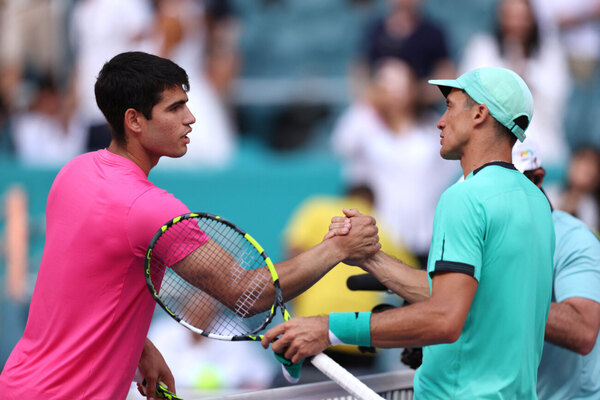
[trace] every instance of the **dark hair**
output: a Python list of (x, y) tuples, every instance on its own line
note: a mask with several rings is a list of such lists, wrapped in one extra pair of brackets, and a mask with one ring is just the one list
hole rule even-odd
[(124, 127), (124, 116), (127, 109), (132, 108), (142, 113), (148, 119), (152, 119), (152, 108), (161, 101), (164, 90), (179, 87), (187, 92), (189, 88), (189, 81), (186, 71), (170, 60), (142, 52), (125, 52), (114, 57), (104, 65), (99, 74), (95, 86), (96, 103), (111, 126), (113, 139), (122, 144), (126, 142)]

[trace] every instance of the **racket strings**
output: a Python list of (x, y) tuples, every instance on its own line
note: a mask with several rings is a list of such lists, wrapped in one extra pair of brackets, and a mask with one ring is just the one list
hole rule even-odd
[(244, 316), (250, 315), (255, 305), (266, 289), (272, 287), (272, 281), (266, 279), (261, 275), (256, 274), (253, 278), (237, 301), (235, 310), (237, 315)]
[(174, 224), (163, 233), (154, 246), (150, 266), (151, 278), (158, 295), (165, 306), (180, 319), (205, 333), (226, 336), (244, 335), (256, 332), (265, 324), (270, 312), (269, 308), (274, 302), (275, 293), (272, 279), (263, 257), (253, 245), (245, 239), (241, 233), (228, 225), (209, 218), (186, 219)]

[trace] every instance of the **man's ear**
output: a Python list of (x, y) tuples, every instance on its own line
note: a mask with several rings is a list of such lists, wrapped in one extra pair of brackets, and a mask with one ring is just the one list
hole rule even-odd
[(473, 112), (473, 120), (476, 125), (479, 125), (485, 122), (488, 118), (489, 117), (491, 117), (488, 107), (484, 104), (477, 104), (476, 106), (472, 108)]
[(541, 167), (540, 167), (533, 170), (524, 171), (524, 175), (531, 181), (539, 188), (541, 188), (545, 177), (545, 170)]
[(543, 168), (539, 168), (531, 172), (533, 172), (533, 178), (532, 180), (534, 184), (540, 188), (541, 188), (543, 181), (545, 177), (545, 171)]
[(124, 125), (126, 129), (137, 133), (141, 132), (142, 128), (142, 122), (141, 120), (142, 116), (136, 109), (130, 108), (126, 110), (124, 117)]

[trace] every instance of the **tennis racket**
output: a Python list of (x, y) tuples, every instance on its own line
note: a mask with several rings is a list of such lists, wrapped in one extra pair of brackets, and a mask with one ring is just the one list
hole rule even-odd
[[(277, 272), (272, 262), (258, 242), (250, 235), (232, 223), (218, 216), (205, 213), (189, 213), (170, 220), (159, 229), (152, 239), (147, 250), (144, 269), (147, 286), (156, 302), (173, 318), (192, 331), (208, 338), (229, 341), (261, 341), (260, 333), (273, 319), (279, 310), (284, 320), (291, 318), (285, 306)], [(327, 356), (321, 353), (311, 358), (312, 364), (347, 391), (358, 399), (383, 399), (371, 389)]]

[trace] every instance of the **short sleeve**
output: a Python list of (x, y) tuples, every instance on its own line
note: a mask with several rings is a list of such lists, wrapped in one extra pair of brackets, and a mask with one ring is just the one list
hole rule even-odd
[(179, 200), (174, 196), (166, 191), (156, 187), (152, 187), (137, 198), (131, 206), (128, 217), (127, 225), (130, 244), (135, 254), (143, 257), (152, 238), (159, 229), (163, 225), (168, 221), (180, 215), (185, 214), (190, 212), (188, 208)]
[(560, 302), (570, 297), (580, 297), (589, 299), (600, 303), (600, 243), (595, 235), (582, 224), (581, 225), (562, 234), (557, 241), (557, 247), (555, 253), (555, 265), (554, 294), (556, 301)]
[(441, 197), (438, 203), (434, 217), (434, 229), (428, 264), (428, 272), (431, 278), (436, 272), (449, 271), (463, 273), (472, 276), (479, 281), (483, 256), (483, 245), (485, 229), (485, 214), (482, 206), (464, 190), (456, 190), (457, 184), (446, 191)]

